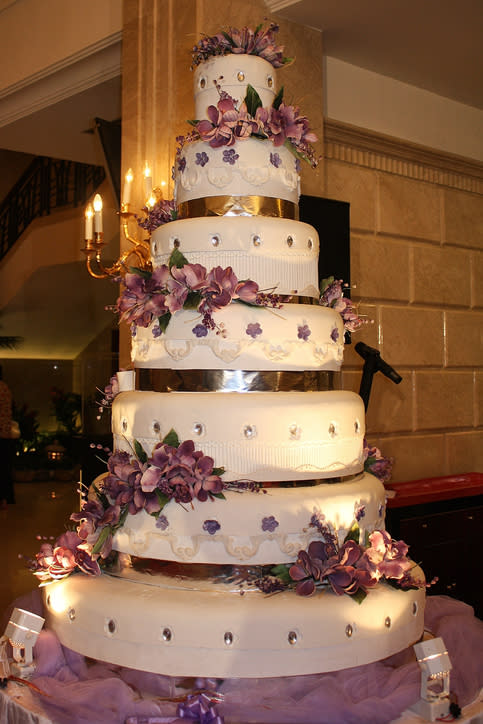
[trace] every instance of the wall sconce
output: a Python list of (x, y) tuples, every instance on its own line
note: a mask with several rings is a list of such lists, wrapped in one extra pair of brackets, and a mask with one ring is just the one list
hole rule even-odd
[[(16, 677), (27, 678), (36, 670), (33, 661), (33, 648), (42, 629), (45, 619), (26, 610), (15, 608), (8, 623), (3, 636), (0, 640), (0, 675), (4, 671), (3, 678), (8, 678), (8, 668)], [(9, 666), (5, 651), (7, 640), (12, 645), (14, 662)]]
[(425, 720), (432, 721), (446, 717), (450, 712), (449, 682), (452, 665), (446, 647), (442, 638), (434, 638), (414, 645), (414, 649), (421, 672), (421, 699), (410, 708)]

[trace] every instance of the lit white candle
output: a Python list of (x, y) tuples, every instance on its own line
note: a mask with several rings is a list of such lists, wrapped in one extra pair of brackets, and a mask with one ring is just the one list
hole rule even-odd
[(94, 213), (91, 203), (86, 207), (85, 214), (85, 239), (93, 239), (93, 219)]
[(103, 231), (103, 227), (102, 210), (103, 206), (102, 199), (100, 194), (95, 194), (93, 205), (94, 209), (94, 229), (97, 234)]
[(152, 191), (152, 172), (150, 166), (146, 160), (144, 171), (144, 179), (145, 197), (150, 198)]
[(132, 186), (133, 178), (133, 173), (131, 168), (129, 168), (125, 176), (125, 181), (123, 191), (122, 203), (127, 205), (130, 203)]

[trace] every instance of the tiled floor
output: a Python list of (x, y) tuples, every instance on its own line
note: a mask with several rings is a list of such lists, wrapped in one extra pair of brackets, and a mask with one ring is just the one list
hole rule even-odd
[(49, 482), (15, 483), (16, 504), (8, 506), (7, 510), (0, 510), (0, 536), (2, 555), (2, 564), (0, 576), (0, 620), (7, 606), (17, 597), (37, 587), (37, 581), (26, 567), (25, 562), (19, 556), (31, 557), (37, 552), (40, 543), (36, 536), (56, 537), (65, 530), (70, 514), (79, 508), (79, 496), (77, 492), (78, 481), (68, 482), (49, 481)]

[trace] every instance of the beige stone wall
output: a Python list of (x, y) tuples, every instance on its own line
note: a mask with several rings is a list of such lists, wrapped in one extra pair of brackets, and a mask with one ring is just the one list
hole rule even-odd
[[(354, 342), (361, 340), (381, 350), (382, 357), (404, 376), (400, 385), (393, 384), (379, 373), (375, 378), (367, 418), (368, 439), (395, 459), (394, 481), (483, 470), (483, 383), (482, 360), (483, 298), (481, 287), (483, 261), (483, 176), (481, 165), (328, 122), (326, 128), (325, 192), (328, 197), (351, 202), (351, 258), (353, 295), (371, 323), (353, 337)], [(362, 361), (351, 346), (345, 357), (343, 387), (358, 391)]]

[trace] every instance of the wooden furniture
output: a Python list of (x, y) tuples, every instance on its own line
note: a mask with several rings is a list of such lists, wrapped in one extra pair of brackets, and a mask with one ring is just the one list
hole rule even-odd
[(403, 539), (410, 547), (409, 553), (412, 559), (421, 564), (428, 581), (437, 576), (439, 581), (428, 589), (428, 595), (450, 595), (473, 606), (477, 617), (483, 618), (483, 473), (470, 473), (464, 475), (433, 478), (397, 483), (387, 483), (386, 488), (390, 497), (393, 490), (396, 494), (388, 499), (386, 520), (387, 528), (394, 539)]

